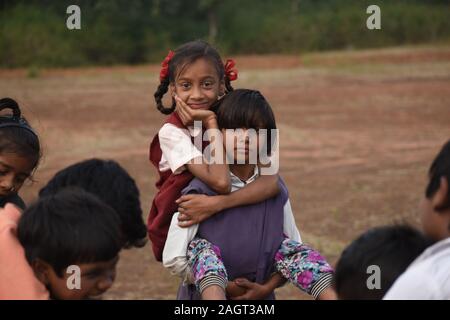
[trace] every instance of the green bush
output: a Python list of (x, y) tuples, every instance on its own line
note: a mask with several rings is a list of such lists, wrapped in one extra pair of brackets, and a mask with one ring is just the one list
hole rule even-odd
[[(56, 0), (0, 0), (0, 67), (59, 67), (89, 65), (131, 64), (160, 61), (168, 49), (190, 40), (200, 38), (207, 39), (211, 15), (216, 17), (218, 32), (215, 45), (225, 54), (295, 53), (309, 51), (376, 47), (444, 41), (450, 41), (450, 0), (345, 0), (229, 0), (220, 2), (215, 0), (136, 0), (132, 1), (118, 0)], [(82, 29), (70, 31), (66, 27), (66, 7), (71, 4), (78, 4), (81, 8)], [(381, 7), (381, 30), (367, 30), (366, 25), (366, 7), (374, 3)]]

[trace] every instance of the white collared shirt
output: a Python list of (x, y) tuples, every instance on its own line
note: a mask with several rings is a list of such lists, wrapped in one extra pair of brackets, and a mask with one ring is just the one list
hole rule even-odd
[(393, 284), (382, 300), (450, 300), (450, 237), (438, 242), (424, 251)]
[[(170, 270), (171, 274), (181, 276), (186, 283), (192, 283), (193, 281), (186, 254), (189, 243), (193, 240), (198, 230), (198, 223), (187, 228), (181, 228), (178, 224), (178, 220), (179, 212), (176, 212), (172, 218), (168, 234), (163, 253), (163, 265)], [(300, 233), (296, 225), (289, 198), (285, 204), (283, 210), (284, 217), (283, 222), (283, 232), (288, 238), (296, 241), (302, 243)], [(245, 185), (254, 181), (259, 175), (258, 167), (255, 165), (255, 170), (253, 175), (245, 181), (243, 181), (230, 172), (231, 177), (231, 191), (233, 192), (245, 187)]]

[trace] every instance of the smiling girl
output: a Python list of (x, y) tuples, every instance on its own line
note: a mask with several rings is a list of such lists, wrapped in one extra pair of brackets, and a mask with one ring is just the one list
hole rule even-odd
[(12, 203), (24, 210), (25, 204), (18, 194), (18, 192), (21, 188), (26, 180), (31, 177), (39, 162), (41, 155), (39, 138), (25, 118), (21, 116), (21, 111), (16, 101), (10, 98), (0, 99), (0, 110), (8, 109), (12, 109), (12, 115), (4, 115), (0, 116), (0, 207), (4, 207), (6, 203)]

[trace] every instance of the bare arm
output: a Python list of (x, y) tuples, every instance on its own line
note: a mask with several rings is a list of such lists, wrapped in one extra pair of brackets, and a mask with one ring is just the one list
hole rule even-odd
[(243, 188), (227, 195), (210, 196), (202, 195), (184, 195), (177, 200), (180, 214), (179, 219), (181, 227), (187, 227), (205, 220), (216, 213), (229, 208), (252, 204), (260, 202), (270, 198), (278, 194), (279, 190), (278, 179), (278, 175), (266, 175), (258, 177), (254, 182), (247, 185)]
[(218, 199), (220, 204), (217, 212), (230, 208), (258, 203), (273, 197), (277, 195), (280, 191), (278, 183), (278, 175), (264, 175), (259, 177), (253, 182), (248, 184), (241, 189), (231, 193), (227, 195), (222, 196)]
[(187, 169), (196, 177), (201, 180), (214, 190), (220, 194), (226, 194), (230, 192), (231, 188), (230, 178), (228, 165), (226, 163), (226, 159), (221, 132), (218, 128), (215, 113), (209, 110), (193, 109), (176, 96), (175, 98), (177, 102), (176, 111), (183, 123), (187, 125), (191, 123), (195, 120), (201, 120), (206, 129), (206, 131), (212, 152), (211, 156), (216, 160), (209, 164), (206, 162), (204, 157), (193, 159), (186, 164)]

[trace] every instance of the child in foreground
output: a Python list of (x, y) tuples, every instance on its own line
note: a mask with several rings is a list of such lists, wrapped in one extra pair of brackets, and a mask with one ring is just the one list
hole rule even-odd
[(334, 281), (334, 287), (340, 300), (381, 300), (396, 280), (408, 267), (431, 243), (421, 232), (409, 226), (403, 225), (393, 225), (373, 228), (364, 233), (351, 243), (343, 252), (336, 266)]
[(146, 226), (143, 220), (141, 207), (139, 190), (134, 180), (124, 168), (120, 164), (113, 160), (93, 159), (88, 159), (71, 165), (57, 172), (43, 188), (39, 192), (40, 197), (54, 194), (67, 187), (78, 187), (93, 194), (116, 211), (120, 217), (122, 230), (124, 237), (124, 248), (143, 247), (147, 241), (147, 233)]
[[(24, 250), (27, 261), (32, 268), (36, 277), (45, 287), (51, 299), (85, 299), (101, 295), (111, 287), (115, 279), (116, 266), (119, 259), (119, 253), (122, 248), (123, 242), (120, 226), (120, 220), (116, 212), (93, 195), (77, 188), (69, 188), (49, 196), (41, 198), (22, 213), (17, 229), (17, 236)], [(69, 278), (73, 273), (71, 266), (77, 266), (80, 271), (80, 288), (73, 288), (69, 286)]]
[(422, 300), (450, 300), (450, 189), (449, 185), (450, 181), (450, 139), (443, 147), (434, 160), (429, 169), (429, 180), (421, 206), (422, 216), (422, 227), (426, 236), (430, 237), (436, 243), (424, 251), (408, 268), (397, 280), (386, 294), (384, 299), (389, 300), (403, 299)]

